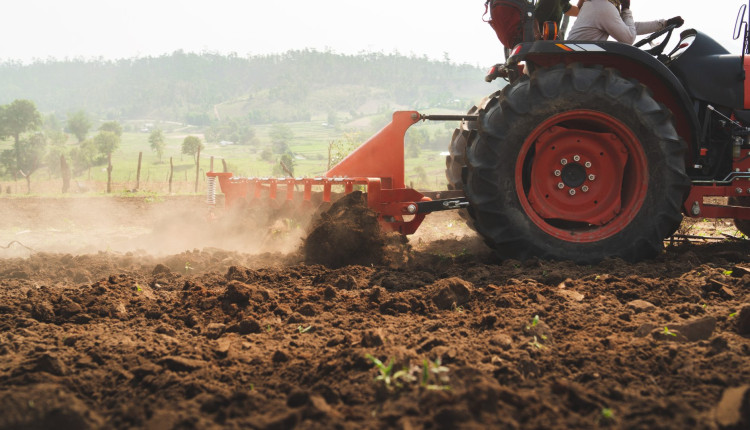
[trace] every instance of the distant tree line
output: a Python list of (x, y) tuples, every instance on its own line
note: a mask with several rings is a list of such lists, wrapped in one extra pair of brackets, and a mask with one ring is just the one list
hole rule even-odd
[(0, 63), (0, 103), (9, 103), (16, 99), (34, 100), (41, 111), (63, 113), (83, 109), (101, 118), (114, 119), (152, 118), (186, 122), (193, 125), (208, 126), (222, 118), (215, 118), (214, 105), (241, 98), (244, 115), (236, 119), (253, 124), (310, 120), (312, 113), (332, 111), (355, 112), (361, 105), (376, 96), (388, 99), (394, 104), (413, 106), (436, 106), (458, 100), (461, 105), (469, 107), (476, 97), (491, 91), (482, 80), (483, 72), (477, 67), (396, 54), (370, 53), (355, 55), (346, 55), (302, 49), (281, 54), (254, 56), (245, 58), (207, 53), (197, 54), (178, 51), (169, 55), (111, 61), (89, 60), (41, 61), (26, 65), (13, 62)]
[[(25, 178), (27, 186), (27, 192), (31, 192), (31, 179), (33, 174), (42, 167), (47, 167), (52, 174), (63, 176), (64, 183), (72, 177), (78, 176), (95, 166), (107, 165), (107, 169), (110, 174), (112, 169), (111, 160), (112, 155), (120, 146), (123, 129), (119, 121), (106, 121), (101, 124), (94, 136), (88, 136), (93, 125), (86, 112), (81, 110), (69, 113), (64, 127), (54, 114), (42, 117), (34, 102), (24, 99), (18, 99), (6, 105), (0, 105), (0, 140), (12, 138), (13, 148), (0, 151), (0, 175), (15, 179)], [(182, 153), (192, 156), (197, 164), (196, 154), (205, 147), (200, 138), (193, 136), (186, 136), (182, 144)], [(149, 136), (150, 147), (158, 155), (160, 162), (165, 148), (165, 139), (161, 129), (154, 129)], [(78, 142), (76, 145), (66, 145), (67, 136), (65, 131), (75, 136)], [(63, 192), (67, 191), (67, 187), (63, 185)]]

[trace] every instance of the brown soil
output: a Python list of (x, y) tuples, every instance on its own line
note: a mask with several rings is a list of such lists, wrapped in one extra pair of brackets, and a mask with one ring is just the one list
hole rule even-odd
[(207, 225), (198, 199), (0, 199), (0, 247), (0, 287), (0, 429), (85, 428), (628, 428), (747, 428), (750, 424), (750, 250), (746, 241), (677, 245), (655, 260), (634, 264), (612, 259), (595, 266), (579, 266), (569, 262), (496, 260), (454, 213), (432, 214), (411, 242), (406, 264), (345, 265), (337, 268), (308, 264), (297, 250), (302, 233), (288, 226), (223, 235)]

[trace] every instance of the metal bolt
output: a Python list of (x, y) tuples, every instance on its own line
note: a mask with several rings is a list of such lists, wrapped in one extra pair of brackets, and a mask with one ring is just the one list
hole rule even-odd
[(414, 204), (409, 204), (406, 209), (409, 214), (413, 214), (417, 212), (417, 206)]
[(570, 189), (569, 192), (570, 195), (573, 196), (576, 194), (576, 190), (574, 189)]
[(695, 201), (692, 206), (691, 209), (692, 214), (695, 216), (701, 215), (700, 214), (700, 206), (698, 202), (696, 201)]
[(585, 185), (584, 184), (581, 188), (581, 189), (583, 192), (587, 192), (589, 191), (589, 187)]
[(554, 174), (556, 177), (560, 177), (561, 176), (561, 172), (560, 170), (556, 170), (555, 169)]
[(587, 161), (588, 162), (584, 162), (586, 163), (584, 164), (586, 168), (590, 168), (592, 167), (592, 163)]
[(576, 162), (580, 161), (580, 157), (581, 158), (579, 155), (575, 155), (573, 158)]
[(568, 162), (568, 160), (564, 158), (560, 160), (561, 165), (566, 165)]
[(739, 194), (740, 194), (744, 191), (741, 188), (737, 187), (735, 191)]
[(597, 177), (593, 174), (589, 174), (588, 177), (588, 178), (590, 181), (594, 181), (596, 178)]
[(559, 189), (563, 189), (565, 187), (564, 183), (560, 182), (560, 184), (559, 182), (557, 186), (558, 188)]

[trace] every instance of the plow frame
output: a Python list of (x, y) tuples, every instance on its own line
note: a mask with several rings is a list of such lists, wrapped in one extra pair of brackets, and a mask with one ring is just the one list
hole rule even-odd
[[(346, 194), (352, 193), (358, 188), (365, 188), (368, 207), (378, 214), (379, 222), (384, 229), (406, 235), (414, 233), (429, 212), (452, 209), (465, 206), (463, 194), (452, 192), (421, 192), (405, 186), (404, 161), (404, 139), (406, 131), (413, 125), (421, 120), (458, 120), (471, 117), (467, 115), (422, 115), (415, 111), (395, 111), (391, 122), (333, 167), (321, 177), (309, 178), (249, 178), (235, 177), (231, 172), (207, 172), (208, 182), (208, 204), (215, 205), (216, 180), (224, 196), (224, 204), (227, 209), (243, 202), (252, 206), (268, 200), (279, 202), (283, 200), (290, 202), (300, 198), (305, 202), (310, 202), (314, 191), (322, 191), (322, 202), (331, 202), (334, 190)], [(429, 205), (424, 204), (440, 197), (451, 197), (442, 203), (438, 201)]]

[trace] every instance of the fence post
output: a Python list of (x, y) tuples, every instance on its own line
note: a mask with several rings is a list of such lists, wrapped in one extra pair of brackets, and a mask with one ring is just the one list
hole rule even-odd
[(62, 189), (62, 193), (64, 194), (68, 192), (70, 185), (70, 178), (71, 174), (70, 169), (67, 163), (64, 155), (61, 155), (60, 159), (61, 165), (61, 173), (63, 182)]
[(198, 191), (199, 172), (200, 166), (200, 144), (198, 147), (196, 159), (196, 167), (195, 184), (195, 188), (194, 192), (197, 193)]
[(173, 170), (173, 157), (170, 157), (170, 167), (168, 179), (169, 190), (169, 194), (173, 193), (172, 192), (172, 188)]
[(141, 162), (142, 164), (142, 152), (139, 152), (138, 162), (137, 169), (136, 185), (135, 190), (139, 190), (140, 186)]
[(113, 167), (111, 161), (112, 154), (110, 152), (108, 155), (107, 180), (107, 193), (111, 193), (111, 176)]

